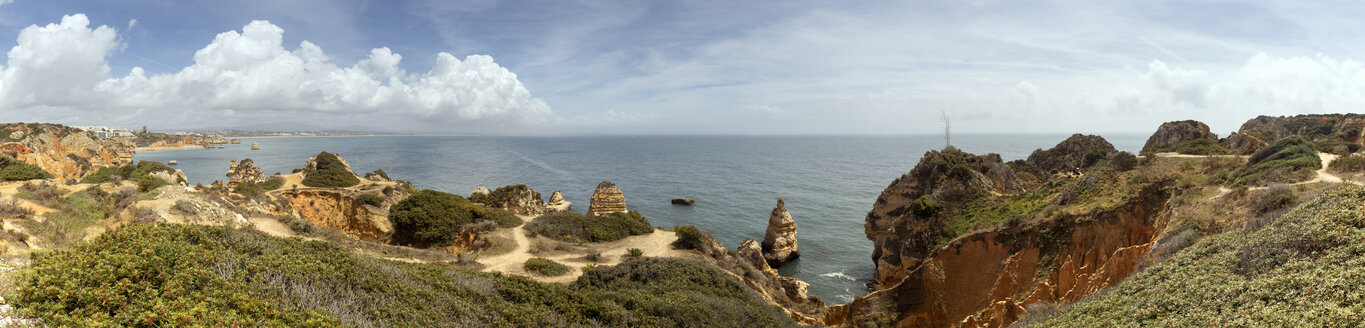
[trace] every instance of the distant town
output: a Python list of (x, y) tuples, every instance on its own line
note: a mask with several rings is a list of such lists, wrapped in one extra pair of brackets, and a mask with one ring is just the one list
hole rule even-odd
[[(188, 135), (221, 138), (244, 137), (295, 137), (318, 136), (361, 136), (384, 135), (398, 135), (395, 133), (366, 131), (332, 130), (300, 131), (265, 131), (253, 130), (222, 129), (218, 130), (190, 131), (153, 131), (171, 135)], [(116, 126), (72, 126), (75, 128), (95, 133), (100, 139), (106, 139), (119, 137), (136, 138), (139, 133), (144, 134), (149, 132), (145, 126), (138, 130), (127, 129)]]

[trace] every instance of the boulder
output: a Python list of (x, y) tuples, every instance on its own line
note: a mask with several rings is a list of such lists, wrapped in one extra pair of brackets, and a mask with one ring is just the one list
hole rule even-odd
[(1218, 139), (1210, 130), (1208, 126), (1204, 123), (1192, 120), (1186, 120), (1184, 121), (1177, 121), (1167, 122), (1160, 125), (1155, 133), (1149, 137), (1141, 151), (1142, 154), (1149, 154), (1162, 151), (1167, 148), (1184, 142), (1204, 139), (1217, 143)]
[(761, 245), (764, 257), (771, 267), (779, 267), (799, 256), (796, 225), (791, 215), (785, 208), (784, 198), (779, 198), (777, 205), (771, 212), (764, 240)]
[(590, 206), (588, 211), (588, 215), (597, 216), (605, 216), (619, 212), (627, 212), (623, 194), (617, 186), (610, 181), (603, 181), (597, 187), (593, 195), (590, 199)]
[(572, 203), (563, 199), (562, 192), (557, 189), (552, 195), (549, 200), (546, 204), (546, 212), (568, 212), (572, 210)]
[(690, 198), (676, 198), (672, 199), (671, 203), (673, 204), (680, 205), (692, 205), (696, 202), (695, 201), (694, 199), (689, 197)]
[(264, 181), (265, 177), (262, 170), (255, 165), (253, 160), (247, 158), (240, 161), (234, 160), (230, 161), (230, 167), (226, 175), (228, 178), (228, 186), (229, 190), (235, 190), (237, 186), (244, 184)]

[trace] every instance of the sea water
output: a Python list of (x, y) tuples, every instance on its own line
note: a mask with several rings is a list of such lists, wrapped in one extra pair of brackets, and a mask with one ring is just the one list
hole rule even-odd
[[(865, 282), (873, 278), (872, 244), (864, 235), (864, 218), (883, 189), (914, 167), (924, 152), (944, 147), (944, 137), (931, 135), (894, 136), (603, 136), (547, 137), (425, 136), (249, 138), (221, 149), (194, 149), (136, 154), (135, 160), (177, 161), (192, 184), (225, 180), (230, 159), (250, 158), (268, 175), (303, 167), (306, 158), (324, 150), (344, 157), (358, 174), (382, 168), (392, 178), (412, 181), (417, 187), (467, 195), (478, 186), (490, 187), (524, 183), (547, 197), (559, 189), (577, 212), (585, 212), (596, 185), (606, 179), (614, 182), (623, 191), (628, 209), (640, 211), (654, 226), (694, 225), (732, 249), (745, 239), (762, 240), (769, 215), (780, 196), (797, 224), (801, 257), (779, 269), (780, 274), (797, 277), (811, 284), (809, 291), (831, 303), (843, 303), (866, 293)], [(1068, 135), (954, 135), (952, 145), (970, 153), (999, 153), (1006, 161), (1026, 158), (1034, 149), (1052, 147)], [(1103, 136), (1121, 150), (1137, 152), (1146, 137), (1129, 133)], [(696, 198), (695, 206), (671, 205), (671, 198)], [(249, 150), (252, 142), (259, 143), (262, 150)]]

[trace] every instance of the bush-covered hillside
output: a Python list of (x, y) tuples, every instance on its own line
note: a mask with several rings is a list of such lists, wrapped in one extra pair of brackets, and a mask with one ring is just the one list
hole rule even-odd
[(676, 259), (631, 259), (616, 267), (595, 267), (571, 285), (538, 283), (522, 277), (480, 273), (445, 264), (423, 264), (375, 259), (323, 242), (280, 238), (210, 226), (134, 224), (69, 249), (34, 254), (32, 268), (21, 275), (14, 305), (50, 326), (94, 327), (115, 326), (159, 327), (176, 326), (414, 327), (520, 327), (611, 326), (774, 327), (795, 325), (781, 310), (763, 303), (734, 278), (702, 264)]
[(1108, 292), (1076, 304), (1040, 325), (1049, 327), (1241, 327), (1264, 326), (1293, 327), (1350, 327), (1360, 325), (1365, 306), (1365, 235), (1365, 187), (1346, 185), (1325, 193), (1255, 231), (1225, 233), (1207, 238), (1181, 251), (1174, 257), (1133, 276)]
[(513, 227), (521, 224), (521, 220), (511, 213), (495, 209), (486, 209), (479, 205), (472, 203), (458, 195), (432, 190), (422, 190), (391, 206), (388, 217), (394, 226), (393, 242), (402, 245), (410, 245), (418, 247), (439, 247), (451, 245), (460, 231), (482, 221), (493, 221), (499, 227)]
[(322, 152), (315, 156), (316, 169), (304, 173), (305, 177), (301, 182), (306, 186), (312, 187), (333, 188), (344, 188), (354, 186), (360, 182), (356, 175), (347, 168), (336, 155), (326, 152)]
[[(112, 167), (102, 167), (97, 171), (83, 178), (81, 182), (88, 183), (97, 183), (114, 182), (124, 180), (130, 180), (136, 182), (139, 186), (139, 191), (146, 192), (168, 184), (164, 180), (151, 176), (155, 172), (166, 172), (174, 174), (176, 170), (160, 162), (143, 160), (135, 164), (130, 164)], [(183, 179), (179, 182), (184, 182)]]
[(527, 230), (553, 239), (572, 242), (603, 242), (619, 240), (631, 236), (652, 233), (653, 229), (638, 212), (633, 211), (628, 213), (614, 213), (606, 217), (591, 216), (570, 212), (555, 212), (546, 214), (536, 218), (525, 226)]
[(523, 184), (516, 184), (496, 188), (487, 194), (473, 194), (468, 198), (472, 202), (494, 207), (502, 206), (506, 204), (511, 200), (513, 196), (521, 193), (532, 192), (532, 199), (541, 199), (540, 193), (532, 191), (529, 187)]
[(45, 179), (50, 178), (53, 176), (36, 165), (29, 164), (6, 156), (0, 156), (0, 181), (20, 181), (38, 179)]
[(1254, 185), (1279, 182), (1293, 182), (1303, 180), (1313, 175), (1315, 170), (1320, 169), (1322, 165), (1312, 142), (1305, 138), (1296, 136), (1281, 139), (1262, 149), (1251, 156), (1245, 166), (1236, 172), (1236, 179), (1234, 183), (1238, 185)]

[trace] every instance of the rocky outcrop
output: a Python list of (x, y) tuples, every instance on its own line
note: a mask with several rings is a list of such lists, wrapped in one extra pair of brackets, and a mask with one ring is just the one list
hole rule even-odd
[[(362, 240), (374, 242), (383, 242), (393, 231), (393, 227), (387, 217), (387, 207), (393, 204), (387, 200), (383, 208), (358, 203), (353, 196), (343, 190), (309, 189), (296, 192), (289, 192), (282, 194), (299, 217), (321, 227), (335, 228), (352, 237)], [(388, 199), (395, 203), (396, 196)]]
[(1248, 155), (1253, 154), (1268, 145), (1267, 142), (1249, 134), (1244, 134), (1236, 132), (1232, 132), (1228, 137), (1224, 138), (1219, 141), (1220, 146), (1229, 150), (1232, 154), (1241, 155)]
[(848, 304), (830, 307), (822, 322), (828, 325), (849, 325), (889, 318), (899, 327), (1006, 327), (1018, 320), (1026, 305), (1043, 302), (1065, 304), (1074, 302), (1121, 281), (1135, 270), (1139, 259), (1147, 253), (1170, 218), (1170, 182), (1149, 185), (1134, 199), (1110, 208), (1082, 215), (1075, 215), (1022, 225), (1001, 227), (969, 234), (956, 239), (908, 271), (900, 281), (881, 288)]
[(239, 162), (236, 160), (231, 160), (229, 169), (226, 175), (228, 178), (228, 186), (229, 190), (235, 190), (236, 187), (243, 184), (264, 181), (265, 177), (261, 169), (254, 165), (254, 161), (247, 157)]
[[(1100, 136), (1091, 135), (1074, 134), (1049, 150), (1037, 149), (1025, 161), (1031, 166), (1043, 172), (1058, 171), (1068, 171), (1089, 166), (1096, 157), (1104, 158), (1117, 152), (1113, 145)], [(1086, 157), (1091, 158), (1089, 162)]]
[(602, 181), (596, 188), (590, 200), (590, 206), (588, 211), (588, 215), (597, 216), (606, 216), (614, 213), (627, 211), (623, 194), (617, 186), (610, 181)]
[(1192, 120), (1187, 120), (1183, 121), (1177, 121), (1167, 122), (1160, 125), (1154, 134), (1149, 137), (1141, 151), (1142, 154), (1148, 154), (1163, 151), (1166, 149), (1181, 143), (1198, 140), (1206, 140), (1212, 143), (1217, 143), (1218, 139), (1216, 135), (1210, 132), (1210, 128), (1204, 123)]
[(779, 267), (799, 256), (799, 252), (797, 236), (797, 227), (792, 217), (785, 207), (784, 198), (779, 198), (776, 206), (771, 212), (762, 247), (764, 257), (770, 266)]
[(7, 136), (0, 145), (0, 151), (5, 155), (39, 167), (61, 181), (79, 179), (101, 167), (124, 165), (132, 162), (135, 146), (132, 142), (125, 138), (101, 139), (93, 133), (61, 125), (36, 123), (15, 123), (11, 124), (0, 124), (0, 136)]
[(546, 212), (567, 212), (572, 211), (572, 203), (563, 199), (562, 192), (559, 190), (555, 190), (549, 200), (546, 204)]
[(533, 216), (537, 216), (545, 213), (547, 206), (540, 194), (527, 186), (522, 184), (501, 187), (488, 192), (486, 188), (480, 187), (469, 197), (469, 201), (488, 207), (503, 209), (517, 214)]
[(939, 204), (930, 207), (946, 206), (984, 193), (1013, 194), (1023, 190), (1013, 170), (1002, 162), (997, 154), (977, 156), (950, 147), (941, 151), (930, 151), (924, 155), (914, 169), (892, 182), (880, 195), (865, 220), (865, 233), (874, 244), (873, 259), (877, 268), (877, 281), (873, 284), (894, 285), (910, 270), (931, 254), (940, 239), (950, 239), (957, 236), (946, 235), (946, 225), (930, 212), (916, 210), (919, 204)]
[(1280, 117), (1260, 116), (1247, 121), (1239, 129), (1239, 133), (1252, 135), (1266, 142), (1273, 142), (1285, 137), (1294, 136), (1303, 136), (1315, 141), (1327, 140), (1344, 142), (1359, 145), (1365, 144), (1365, 138), (1361, 138), (1365, 132), (1365, 114), (1317, 114)]
[(689, 206), (694, 204), (696, 202), (693, 198), (687, 197), (689, 198), (675, 198), (671, 200), (671, 204), (682, 205), (687, 205)]
[(261, 149), (259, 144), (255, 142), (253, 142), (250, 147), (251, 150), (259, 150)]
[[(319, 168), (317, 158), (322, 153), (309, 157), (306, 161), (303, 171), (305, 178), (309, 173), (316, 172)], [(343, 170), (358, 178), (360, 176), (355, 174), (351, 166), (338, 154), (329, 154), (334, 156), (341, 165)]]

